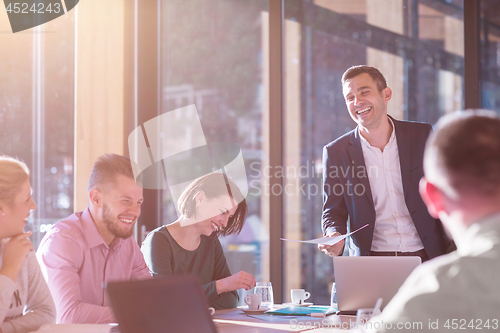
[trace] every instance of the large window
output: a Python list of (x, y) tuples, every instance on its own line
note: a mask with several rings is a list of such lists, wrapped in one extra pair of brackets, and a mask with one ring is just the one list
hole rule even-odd
[[(261, 212), (266, 209), (266, 197), (262, 195), (263, 167), (266, 160), (268, 142), (263, 131), (267, 90), (265, 80), (267, 73), (266, 35), (268, 27), (267, 0), (237, 1), (220, 0), (212, 1), (197, 0), (193, 1), (169, 0), (161, 2), (160, 31), (160, 113), (164, 114), (187, 105), (195, 104), (207, 144), (214, 158), (217, 143), (234, 143), (238, 145), (243, 157), (249, 186), (247, 199), (248, 217), (241, 233), (236, 236), (228, 236), (221, 239), (230, 270), (234, 273), (244, 270), (254, 275), (258, 281), (269, 281), (269, 222)], [(170, 191), (165, 189), (162, 193), (161, 210), (161, 219), (155, 222), (157, 226), (174, 222), (178, 217)], [(186, 131), (181, 140), (193, 140), (194, 134)]]
[[(322, 147), (355, 127), (347, 111), (340, 82), (343, 73), (349, 66), (364, 64), (376, 67), (383, 73), (394, 95), (388, 105), (388, 113), (396, 118), (434, 123), (442, 114), (463, 108), (464, 47), (463, 42), (463, 1), (450, 1), (360, 0), (316, 0), (311, 1), (285, 1), (285, 12), (284, 63), (285, 73), (284, 94), (285, 166), (288, 171), (285, 182), (290, 185), (289, 193), (284, 196), (285, 218), (283, 226), (286, 238), (309, 239), (321, 236), (322, 190)], [(286, 291), (292, 288), (304, 288), (312, 293), (312, 303), (328, 304), (331, 283), (334, 279), (332, 260), (311, 244), (287, 243), (284, 249), (284, 300), (290, 297)]]
[(481, 49), (480, 54), (481, 58), (482, 78), (482, 107), (485, 108), (495, 110), (500, 113), (500, 4), (498, 1), (486, 0), (481, 0)]
[(7, 15), (2, 3), (0, 10), (0, 153), (18, 158), (26, 162), (31, 171), (31, 182), (34, 199), (38, 206), (30, 218), (26, 230), (33, 231), (32, 241), (36, 248), (46, 231), (57, 221), (73, 213), (73, 196), (74, 94), (74, 35), (75, 17), (73, 12), (40, 26), (12, 35)]
[[(244, 159), (247, 178), (249, 215), (243, 232), (238, 236), (221, 239), (231, 271), (245, 270), (255, 275), (258, 281), (272, 280), (272, 270), (282, 270), (283, 280), (272, 281), (275, 288), (283, 292), (283, 301), (289, 301), (290, 288), (304, 288), (311, 292), (314, 304), (327, 304), (334, 275), (331, 259), (309, 244), (284, 243), (269, 234), (281, 226), (284, 238), (309, 239), (321, 236), (322, 184), (321, 152), (323, 146), (353, 128), (355, 124), (349, 117), (341, 91), (340, 77), (351, 65), (366, 64), (377, 67), (384, 73), (393, 92), (388, 112), (396, 118), (434, 123), (443, 114), (464, 107), (464, 0), (284, 0), (283, 44), (277, 43), (270, 30), (279, 29), (269, 4), (280, 4), (278, 0), (147, 0), (104, 2), (100, 0), (84, 0), (70, 13), (38, 27), (12, 35), (4, 7), (0, 4), (0, 153), (19, 157), (26, 161), (32, 172), (32, 185), (38, 208), (29, 220), (29, 228), (34, 231), (33, 242), (36, 247), (47, 229), (55, 222), (87, 206), (86, 183), (95, 158), (104, 153), (127, 153), (127, 137), (132, 130), (153, 118), (194, 103), (207, 143), (226, 142), (238, 145)], [(500, 111), (500, 12), (497, 0), (481, 0), (481, 88), (482, 106)], [(146, 231), (174, 221), (177, 215), (170, 190), (145, 190), (146, 201), (136, 235), (139, 242)], [(282, 66), (284, 72), (281, 90), (270, 87), (270, 69)], [(270, 102), (280, 98), (283, 91), (283, 116), (281, 128), (273, 128), (274, 115), (281, 115), (281, 110), (269, 108)], [(283, 220), (271, 219), (271, 201), (277, 197), (283, 204)], [(283, 45), (283, 64), (270, 59), (270, 48)], [(276, 146), (283, 157), (281, 168), (270, 167)], [(281, 178), (282, 188), (270, 188), (270, 178)], [(283, 146), (271, 135), (283, 131)], [(189, 140), (193, 134), (187, 131), (183, 138)]]

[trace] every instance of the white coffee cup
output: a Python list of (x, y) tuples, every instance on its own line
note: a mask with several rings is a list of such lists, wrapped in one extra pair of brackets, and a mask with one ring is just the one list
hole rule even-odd
[(215, 311), (216, 311), (215, 308), (211, 307), (207, 308), (209, 309), (210, 315), (214, 315)]
[(305, 291), (304, 289), (292, 289), (291, 292), (291, 299), (292, 303), (297, 304), (301, 304), (310, 297), (310, 293)]
[(249, 310), (259, 310), (262, 300), (262, 295), (260, 294), (250, 294), (246, 296), (244, 300), (245, 302), (248, 306)]

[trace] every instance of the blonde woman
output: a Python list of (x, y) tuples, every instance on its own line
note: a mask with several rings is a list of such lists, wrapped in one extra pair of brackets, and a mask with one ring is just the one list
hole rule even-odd
[(31, 189), (29, 179), (29, 170), (24, 163), (10, 157), (0, 156), (0, 333), (21, 333), (35, 331), (43, 324), (55, 322), (56, 313), (53, 301), (36, 259), (33, 246), (29, 239), (31, 232), (25, 233), (23, 229), (32, 210), (36, 209), (36, 205), (31, 196)]

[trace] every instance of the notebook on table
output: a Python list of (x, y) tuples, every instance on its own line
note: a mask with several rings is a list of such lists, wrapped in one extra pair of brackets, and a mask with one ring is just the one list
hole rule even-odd
[(118, 325), (119, 333), (162, 333), (166, 332), (185, 333), (202, 332), (217, 333), (209, 311), (207, 302), (198, 278), (193, 275), (182, 275), (163, 278), (121, 282), (109, 282), (106, 287)]
[(421, 263), (421, 257), (405, 256), (400, 257), (378, 256), (366, 256), (356, 257), (342, 256), (333, 258), (334, 271), (336, 288), (337, 304), (340, 313), (351, 314), (356, 314), (357, 309), (362, 308), (373, 308), (379, 296), (383, 298), (382, 309), (386, 306), (412, 271)]
[(307, 316), (313, 314), (313, 313), (322, 314), (325, 316), (335, 313), (336, 311), (330, 307), (326, 306), (312, 306), (306, 307), (296, 306), (290, 305), (292, 306), (287, 306), (282, 308), (271, 310), (264, 312), (267, 314), (273, 315), (288, 316)]

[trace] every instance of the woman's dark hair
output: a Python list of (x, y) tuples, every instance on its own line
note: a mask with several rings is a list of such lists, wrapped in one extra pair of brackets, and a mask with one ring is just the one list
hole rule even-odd
[(216, 232), (219, 235), (239, 234), (244, 224), (248, 210), (245, 198), (235, 183), (224, 174), (218, 172), (214, 172), (198, 178), (191, 183), (183, 192), (180, 196), (177, 202), (177, 207), (179, 212), (186, 217), (190, 217), (194, 215), (196, 210), (195, 196), (202, 190), (207, 198), (212, 199), (225, 195), (229, 195), (237, 204), (237, 208), (233, 216), (228, 219), (227, 227)]

